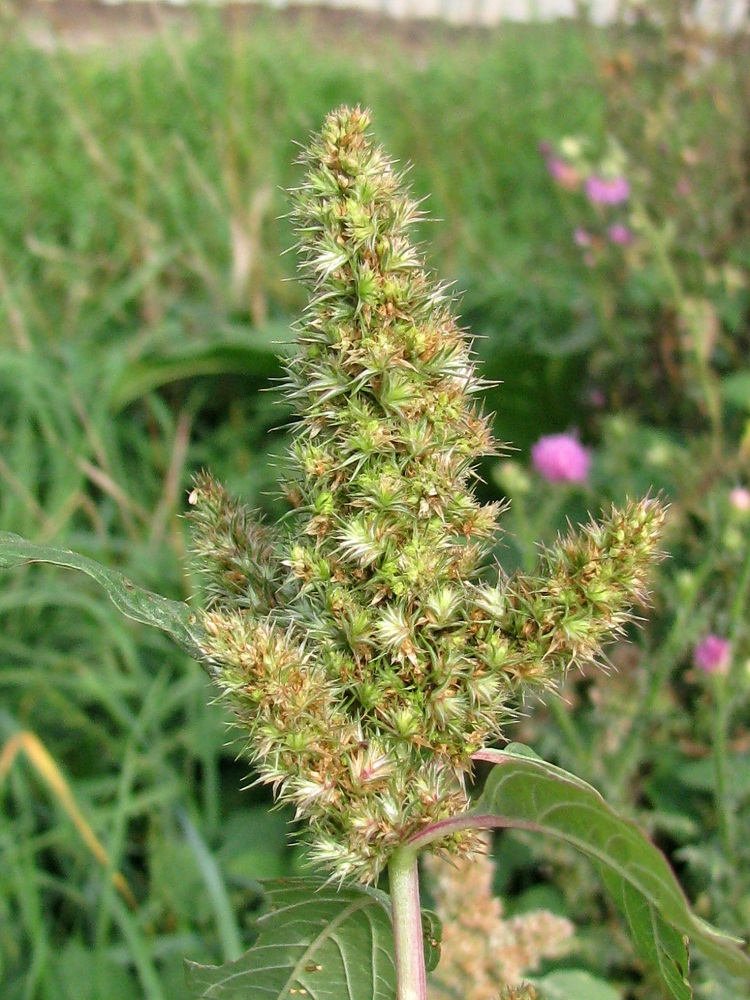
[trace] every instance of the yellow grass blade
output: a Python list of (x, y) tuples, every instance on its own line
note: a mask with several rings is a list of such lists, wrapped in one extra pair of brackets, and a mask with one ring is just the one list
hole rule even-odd
[[(55, 761), (38, 737), (26, 730), (12, 735), (0, 753), (0, 784), (5, 779), (17, 755), (23, 751), (67, 814), (86, 845), (97, 860), (106, 870), (111, 868), (109, 856), (79, 808), (67, 782)], [(137, 906), (135, 898), (125, 878), (118, 872), (112, 872), (113, 883), (127, 904), (134, 910)]]

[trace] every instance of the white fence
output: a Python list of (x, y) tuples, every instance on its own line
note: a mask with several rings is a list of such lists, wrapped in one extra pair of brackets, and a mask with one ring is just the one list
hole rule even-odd
[[(294, 5), (299, 7), (320, 5), (332, 8), (355, 9), (382, 14), (400, 19), (437, 19), (458, 24), (492, 25), (505, 20), (521, 21), (542, 20), (576, 16), (576, 0), (258, 0), (270, 6), (281, 8)], [(592, 17), (603, 23), (611, 19), (616, 9), (618, 0), (595, 0), (591, 5)]]
[[(505, 21), (550, 20), (575, 16), (582, 6), (587, 8), (594, 22), (604, 24), (610, 22), (620, 6), (620, 0), (245, 0), (245, 2), (280, 9), (292, 7), (325, 7), (333, 9), (359, 10), (400, 19), (434, 19), (456, 24), (475, 25), (495, 25)], [(695, 0), (696, 19), (711, 30), (730, 31), (746, 28), (750, 19), (750, 0)], [(652, 0), (637, 0), (632, 5), (647, 8)], [(164, 0), (175, 5), (180, 5), (191, 0)], [(117, 4), (121, 0), (102, 0), (106, 3)], [(220, 3), (223, 0), (207, 0)]]

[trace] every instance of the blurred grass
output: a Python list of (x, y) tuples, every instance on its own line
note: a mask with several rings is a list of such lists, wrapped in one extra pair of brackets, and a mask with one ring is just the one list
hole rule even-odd
[[(419, 44), (350, 31), (345, 38), (313, 36), (311, 26), (268, 14), (246, 31), (229, 33), (209, 19), (191, 39), (164, 32), (133, 48), (40, 51), (10, 22), (0, 32), (0, 528), (74, 548), (119, 568), (144, 586), (178, 598), (191, 592), (180, 513), (191, 473), (204, 464), (254, 504), (274, 508), (272, 453), (282, 450), (284, 410), (258, 391), (281, 371), (274, 354), (305, 299), (294, 273), (284, 189), (299, 180), (294, 149), (340, 101), (370, 105), (378, 135), (396, 157), (411, 162), (414, 191), (441, 221), (422, 228), (432, 265), (463, 292), (463, 318), (477, 335), (487, 377), (502, 378), (496, 434), (523, 446), (544, 429), (565, 427), (578, 413), (582, 354), (592, 335), (579, 277), (555, 251), (568, 230), (535, 146), (551, 134), (602, 132), (602, 112), (580, 36), (568, 25), (507, 25), (495, 33), (425, 33)], [(238, 791), (245, 774), (200, 670), (160, 636), (123, 621), (87, 582), (37, 567), (3, 576), (0, 594), (0, 745), (26, 731), (44, 743), (112, 865), (109, 873), (91, 856), (67, 815), (20, 754), (0, 789), (0, 981), (3, 1000), (182, 997), (181, 958), (232, 958), (247, 935), (247, 919), (257, 898), (253, 880), (292, 871), (299, 856), (284, 845), (285, 816), (269, 815), (265, 793)], [(120, 870), (139, 899), (130, 913), (110, 881)]]

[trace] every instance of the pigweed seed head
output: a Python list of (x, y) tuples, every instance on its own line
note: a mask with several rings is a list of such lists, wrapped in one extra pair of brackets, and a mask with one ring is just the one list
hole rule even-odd
[(482, 853), (470, 859), (443, 859), (437, 856), (428, 857), (424, 867), (428, 877), (434, 909), (442, 924), (441, 961), (430, 982), (430, 997), (439, 1000), (460, 997), (464, 1000), (498, 1000), (499, 995), (517, 999), (529, 996), (523, 991), (524, 977), (537, 971), (544, 960), (559, 958), (570, 951), (575, 927), (570, 921), (544, 910), (535, 910), (509, 917), (504, 914), (502, 902), (493, 891), (496, 870), (491, 856), (492, 840), (485, 831), (481, 838)]
[(526, 983), (516, 986), (506, 986), (499, 995), (498, 1000), (538, 1000), (539, 994), (531, 984)]
[[(451, 299), (427, 271), (409, 236), (421, 214), (395, 166), (368, 136), (369, 113), (343, 107), (330, 115), (302, 158), (307, 176), (293, 196), (301, 269), (311, 300), (298, 326), (298, 352), (289, 364), (286, 391), (298, 414), (285, 489), (292, 510), (277, 531), (270, 531), (207, 475), (200, 476), (192, 493), (195, 559), (206, 580), (204, 659), (247, 736), (247, 753), (262, 780), (310, 823), (314, 855), (339, 877), (372, 880), (385, 865), (392, 850), (428, 824), (457, 814), (469, 805), (464, 785), (473, 753), (499, 737), (512, 705), (529, 692), (554, 685), (571, 663), (592, 659), (645, 593), (645, 575), (655, 549), (663, 509), (652, 499), (632, 504), (551, 547), (535, 576), (488, 580), (481, 574), (497, 535), (498, 506), (480, 504), (471, 491), (474, 462), (495, 451), (489, 425), (475, 398), (483, 384), (475, 372), (469, 344), (454, 319)], [(462, 834), (438, 845), (441, 851), (463, 854), (472, 848), (473, 834)]]

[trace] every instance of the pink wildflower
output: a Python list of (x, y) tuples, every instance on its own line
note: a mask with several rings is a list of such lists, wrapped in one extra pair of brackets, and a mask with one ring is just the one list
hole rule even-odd
[(580, 185), (581, 178), (579, 172), (576, 168), (559, 157), (553, 156), (549, 156), (546, 161), (549, 174), (560, 186), (567, 190), (576, 190)]
[(566, 434), (542, 436), (531, 449), (532, 463), (537, 472), (550, 482), (565, 482), (582, 483), (588, 478), (590, 459), (589, 453), (574, 436)]
[(750, 492), (747, 488), (737, 486), (730, 493), (730, 503), (733, 508), (738, 511), (743, 512), (750, 510)]
[(729, 669), (731, 654), (731, 641), (709, 633), (694, 649), (693, 660), (695, 667), (707, 674), (727, 675)]
[(592, 203), (603, 205), (617, 205), (627, 201), (630, 195), (630, 185), (627, 179), (621, 176), (609, 179), (596, 175), (591, 175), (586, 179), (585, 188), (586, 195)]
[(574, 242), (580, 247), (590, 247), (592, 240), (591, 234), (588, 231), (581, 227), (577, 227), (574, 231), (573, 236)]
[(613, 244), (624, 246), (629, 244), (633, 238), (632, 232), (626, 225), (617, 223), (610, 226), (607, 231), (608, 237)]

